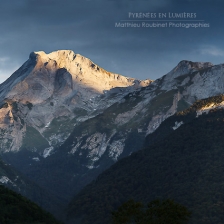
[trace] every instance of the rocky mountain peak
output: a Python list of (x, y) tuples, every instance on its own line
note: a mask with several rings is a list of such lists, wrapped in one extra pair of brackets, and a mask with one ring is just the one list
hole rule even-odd
[(62, 68), (66, 70), (72, 76), (72, 80), (82, 84), (82, 86), (90, 87), (91, 89), (95, 89), (97, 93), (102, 93), (106, 90), (109, 90), (113, 88), (120, 87), (126, 87), (134, 85), (138, 87), (149, 85), (152, 81), (148, 79), (143, 81), (132, 78), (127, 77), (107, 71), (96, 64), (89, 59), (79, 54), (75, 54), (72, 50), (60, 50), (47, 54), (43, 51), (31, 52), (29, 59), (36, 62), (35, 70), (40, 70), (43, 74), (43, 70), (47, 68), (52, 70), (53, 68), (57, 70)]
[(183, 60), (179, 62), (175, 69), (177, 70), (178, 69), (189, 69), (187, 70), (196, 69), (202, 69), (207, 68), (213, 66), (213, 64), (209, 62), (194, 62), (186, 60)]
[(208, 68), (213, 66), (213, 64), (209, 62), (194, 62), (186, 60), (183, 60), (179, 62), (177, 66), (168, 73), (167, 76), (172, 76), (169, 78), (175, 78), (179, 76), (187, 74), (191, 72)]
[[(166, 90), (176, 88), (177, 83), (176, 80), (178, 79), (182, 79), (184, 76), (185, 75), (189, 75), (194, 72), (200, 72), (205, 69), (217, 67), (218, 66), (214, 66), (212, 63), (208, 62), (194, 62), (186, 60), (183, 60), (179, 62), (176, 67), (175, 67), (168, 73), (161, 78), (163, 80), (162, 89)], [(182, 78), (181, 77), (182, 75)]]
[(48, 54), (43, 51), (31, 52), (29, 57), (31, 60), (35, 60), (36, 62), (41, 61), (46, 63), (47, 62), (51, 61), (55, 61), (55, 62), (59, 68), (69, 68), (69, 64), (73, 61), (74, 61), (77, 55), (72, 51), (70, 50), (57, 50), (59, 51), (55, 51)]
[(35, 104), (40, 103), (51, 97), (54, 98), (55, 94), (65, 98), (71, 98), (75, 95), (80, 97), (82, 94), (82, 99), (86, 100), (93, 96), (100, 94), (104, 94), (105, 92), (115, 88), (130, 87), (136, 88), (149, 85), (151, 80), (142, 81), (109, 72), (100, 67), (89, 59), (79, 54), (75, 54), (72, 50), (60, 50), (47, 54), (43, 51), (33, 52), (30, 53), (29, 60), (25, 63), (4, 83), (0, 86), (0, 90), (2, 89), (0, 96), (2, 99), (7, 98), (13, 99), (19, 101), (28, 101)]
[[(41, 133), (48, 132), (46, 139), (50, 143), (45, 148), (50, 148), (54, 138), (58, 142), (62, 142), (68, 137), (69, 133), (76, 123), (87, 119), (91, 116), (95, 116), (99, 113), (118, 101), (131, 92), (148, 85), (153, 81), (149, 80), (143, 81), (127, 77), (107, 71), (96, 64), (87, 58), (70, 50), (60, 50), (47, 54), (43, 51), (31, 52), (28, 59), (10, 78), (0, 85), (0, 101), (2, 108), (0, 108), (0, 119), (2, 119), (0, 125), (4, 131), (12, 133), (10, 139), (12, 147), (8, 147), (12, 152), (20, 149), (23, 139), (27, 132), (27, 126), (31, 127), (37, 130)], [(62, 134), (58, 132), (59, 135), (55, 134), (55, 129), (54, 124), (56, 119), (62, 127), (65, 123), (63, 119), (67, 119), (69, 128), (67, 126)], [(3, 138), (7, 137), (3, 133)], [(5, 143), (1, 146), (4, 148)], [(49, 135), (50, 129), (52, 130)]]
[[(100, 77), (107, 82), (115, 81), (114, 85), (109, 86), (113, 88), (118, 87), (124, 87), (132, 85), (141, 86), (146, 86), (148, 85), (153, 81), (149, 79), (143, 80), (137, 80), (133, 78), (125, 77), (121, 75), (110, 72), (107, 71), (96, 64), (88, 58), (85, 57), (79, 54), (74, 53), (72, 50), (58, 50), (47, 54), (43, 51), (33, 52), (30, 53), (30, 59), (33, 60), (41, 62), (46, 66), (48, 63), (53, 61), (58, 68), (64, 68), (73, 75), (75, 71), (76, 74), (77, 72), (77, 66), (79, 71), (79, 76), (80, 76), (84, 75), (83, 79), (90, 77), (91, 77), (94, 82), (95, 77), (92, 77), (93, 73), (100, 73)], [(99, 75), (93, 75), (98, 78)], [(107, 88), (103, 90), (108, 90), (108, 88)]]
[(29, 57), (32, 59), (37, 58), (35, 57), (48, 58), (53, 60), (57, 60), (59, 58), (64, 58), (64, 59), (66, 58), (71, 60), (75, 59), (73, 58), (76, 54), (71, 50), (57, 50), (59, 51), (55, 51), (48, 54), (43, 51), (37, 51), (31, 52)]

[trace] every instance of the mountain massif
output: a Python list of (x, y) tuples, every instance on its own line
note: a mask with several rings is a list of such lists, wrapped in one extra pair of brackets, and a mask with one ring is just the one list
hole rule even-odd
[[(52, 152), (54, 146), (59, 145), (66, 139), (77, 122), (85, 120), (97, 113), (97, 112), (106, 108), (118, 100), (124, 95), (123, 91), (129, 92), (136, 88), (149, 84), (151, 80), (141, 81), (132, 79), (108, 72), (99, 67), (88, 59), (71, 51), (58, 51), (47, 55), (43, 52), (36, 52), (31, 53), (29, 59), (8, 79), (0, 85), (1, 117), (1, 136), (4, 140), (1, 143), (1, 152), (7, 152), (11, 151), (15, 152), (20, 151), (21, 147), (25, 147), (46, 157)], [(42, 145), (27, 141), (30, 134), (39, 135), (37, 138), (41, 139)], [(61, 130), (54, 130), (57, 128)], [(58, 125), (56, 128), (55, 123)]]
[[(119, 166), (125, 166), (126, 162), (131, 166), (132, 159), (141, 157), (143, 152), (147, 154), (143, 163), (149, 162), (151, 168), (145, 166), (145, 170), (156, 169), (161, 165), (158, 159), (152, 155), (156, 150), (169, 160), (168, 146), (167, 152), (163, 151), (167, 147), (160, 145), (158, 149), (140, 150), (144, 148), (154, 147), (162, 139), (166, 142), (167, 136), (175, 136), (183, 126), (188, 130), (190, 126), (195, 128), (191, 112), (185, 112), (196, 102), (205, 102), (201, 99), (209, 98), (209, 105), (197, 109), (198, 121), (204, 117), (199, 115), (213, 108), (222, 107), (222, 98), (220, 94), (224, 94), (224, 64), (214, 65), (208, 62), (201, 62), (181, 61), (177, 66), (164, 76), (154, 81), (149, 79), (143, 81), (126, 77), (106, 71), (87, 58), (68, 50), (61, 50), (48, 54), (41, 52), (32, 52), (28, 60), (10, 77), (0, 85), (0, 151), (4, 164), (9, 164), (33, 183), (44, 192), (50, 192), (53, 200), (59, 200), (64, 205), (78, 194), (71, 204), (73, 209), (81, 206), (77, 210), (85, 217), (83, 223), (90, 223), (93, 218), (88, 211), (96, 199), (89, 201), (86, 206), (87, 217), (81, 210), (84, 191), (89, 196), (91, 191), (89, 186), (95, 186), (93, 182), (79, 194), (85, 186), (96, 179), (98, 175), (111, 166), (113, 167), (97, 178), (105, 177), (105, 173), (116, 172), (108, 176), (119, 175), (117, 171), (110, 171)], [(131, 193), (120, 199), (116, 195), (117, 201), (114, 206), (108, 205), (111, 209), (129, 197), (134, 192), (127, 190)], [(69, 217), (77, 217), (76, 211), (72, 216), (74, 210), (69, 208)], [(165, 169), (172, 173), (180, 164), (174, 163), (172, 170)], [(0, 178), (9, 178), (13, 183), (14, 177), (10, 179), (9, 175), (3, 174)], [(139, 166), (135, 160), (133, 164), (133, 169)], [(176, 114), (181, 111), (185, 111), (182, 117)], [(137, 175), (135, 181), (130, 179), (138, 185)], [(150, 184), (157, 181), (152, 178)], [(28, 197), (36, 202), (36, 198)], [(219, 96), (219, 98), (210, 98), (209, 97)], [(154, 192), (148, 199), (153, 198)], [(105, 213), (100, 217), (105, 218)], [(154, 190), (159, 186), (155, 185)], [(54, 214), (58, 214), (55, 209)]]

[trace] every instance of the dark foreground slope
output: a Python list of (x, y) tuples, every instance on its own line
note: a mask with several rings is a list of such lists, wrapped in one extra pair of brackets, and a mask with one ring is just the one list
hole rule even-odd
[(0, 184), (20, 194), (34, 202), (47, 211), (55, 215), (58, 219), (63, 219), (63, 210), (65, 202), (61, 199), (61, 197), (53, 194), (49, 191), (45, 189), (42, 188), (33, 182), (31, 181), (22, 174), (15, 169), (10, 165), (3, 162), (0, 157)]
[(28, 200), (22, 196), (0, 185), (0, 223), (3, 224), (16, 224), (23, 224), (27, 223), (32, 224), (41, 224), (39, 223), (46, 224), (57, 224), (61, 223), (54, 219), (54, 217), (45, 211), (40, 208), (40, 207)]
[[(168, 133), (163, 135), (163, 141), (156, 141), (148, 147), (133, 154), (127, 158), (121, 160), (104, 172), (94, 181), (86, 187), (74, 198), (69, 207), (68, 219), (73, 223), (91, 224), (89, 223), (99, 224), (110, 223), (111, 219), (110, 213), (125, 201), (132, 198), (139, 201), (148, 202), (157, 198), (171, 198), (184, 205), (192, 212), (192, 218), (190, 223), (205, 224), (216, 224), (223, 223), (224, 217), (224, 143), (224, 109), (212, 110), (207, 114), (204, 114), (195, 119), (196, 110), (214, 100), (222, 101), (222, 95), (217, 98), (211, 99), (199, 102), (188, 110), (167, 119), (169, 132), (164, 131), (165, 127), (161, 125), (161, 132)], [(176, 119), (185, 120), (184, 124), (174, 131), (172, 131), (171, 127)]]

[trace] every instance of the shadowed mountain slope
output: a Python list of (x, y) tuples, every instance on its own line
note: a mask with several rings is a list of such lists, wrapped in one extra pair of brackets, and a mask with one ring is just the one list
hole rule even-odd
[[(158, 128), (157, 133), (163, 132), (165, 127), (171, 130), (167, 134), (154, 141), (154, 143), (140, 151), (134, 153), (130, 156), (119, 161), (109, 169), (105, 171), (94, 181), (83, 189), (73, 200), (70, 204), (68, 214), (69, 220), (82, 220), (80, 223), (84, 224), (93, 223), (97, 224), (110, 223), (110, 213), (116, 208), (124, 202), (132, 198), (136, 200), (147, 202), (157, 198), (165, 199), (170, 198), (186, 206), (192, 213), (192, 218), (190, 223), (207, 224), (212, 223), (217, 224), (222, 222), (224, 218), (224, 187), (224, 179), (223, 175), (224, 169), (224, 144), (223, 140), (224, 132), (223, 124), (224, 124), (223, 96), (219, 96), (197, 102), (188, 110), (184, 111), (169, 118)], [(176, 129), (173, 129), (176, 121), (184, 123)], [(152, 140), (156, 137), (155, 133), (147, 137)], [(210, 109), (201, 114), (201, 111), (209, 107)]]

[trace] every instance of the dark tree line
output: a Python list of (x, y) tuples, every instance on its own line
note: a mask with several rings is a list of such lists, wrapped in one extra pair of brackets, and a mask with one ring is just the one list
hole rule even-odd
[(135, 200), (130, 200), (122, 204), (116, 211), (112, 212), (113, 224), (182, 224), (187, 223), (190, 217), (191, 213), (186, 207), (171, 200), (170, 199), (162, 200), (157, 199), (152, 201), (146, 205), (145, 207), (143, 203), (134, 201)]

